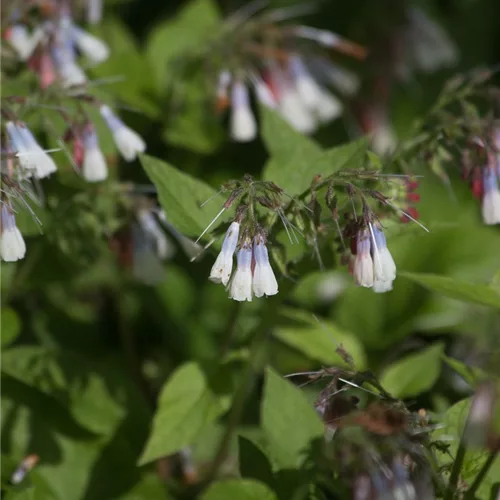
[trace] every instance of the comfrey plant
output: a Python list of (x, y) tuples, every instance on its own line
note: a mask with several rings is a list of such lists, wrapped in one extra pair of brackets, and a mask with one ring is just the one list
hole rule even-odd
[[(40, 196), (33, 196), (38, 181), (55, 174), (61, 161), (61, 155), (52, 156), (52, 153), (62, 150), (74, 169), (88, 182), (101, 182), (108, 178), (108, 163), (101, 149), (96, 127), (90, 116), (95, 108), (112, 134), (116, 146), (124, 160), (130, 162), (147, 149), (144, 140), (135, 132), (124, 124), (111, 107), (92, 95), (92, 83), (81, 68), (79, 61), (80, 54), (93, 64), (98, 64), (108, 58), (110, 50), (106, 44), (77, 25), (72, 16), (71, 3), (64, 1), (37, 1), (28, 3), (14, 2), (3, 7), (8, 22), (1, 35), (7, 43), (1, 53), (5, 80), (18, 75), (26, 69), (37, 76), (37, 90), (30, 96), (2, 95), (2, 135), (1, 168), (2, 186), (1, 203), (5, 210), (2, 214), (3, 226), (11, 228), (17, 209), (27, 209), (32, 213), (26, 198), (38, 204)], [(47, 137), (57, 137), (57, 148), (45, 149), (29, 123), (42, 109), (44, 113), (42, 123)], [(86, 4), (89, 21), (95, 23), (100, 19), (103, 3), (93, 0)], [(2, 260), (16, 260), (24, 256), (24, 250), (12, 253), (2, 251)]]
[[(385, 177), (376, 170), (368, 168), (357, 171), (340, 171), (324, 179), (314, 178), (310, 191), (301, 199), (292, 198), (273, 182), (256, 181), (248, 176), (242, 181), (233, 181), (223, 186), (222, 191), (231, 193), (222, 209), (202, 234), (201, 238), (224, 212), (235, 206), (235, 216), (225, 235), (220, 252), (211, 270), (210, 279), (227, 287), (230, 298), (239, 301), (251, 301), (253, 297), (271, 296), (278, 293), (278, 283), (270, 262), (268, 247), (273, 246), (270, 242), (277, 234), (282, 223), (291, 244), (301, 239), (309, 244), (322, 266), (322, 260), (319, 249), (321, 240), (330, 238), (332, 234), (327, 225), (333, 222), (337, 230), (333, 237), (351, 272), (357, 285), (373, 289), (377, 293), (389, 292), (396, 277), (396, 265), (388, 248), (383, 228), (384, 219), (389, 220), (393, 214), (400, 214), (403, 219), (417, 221), (404, 209), (396, 196), (391, 200), (389, 187), (392, 179), (394, 184), (415, 189), (414, 183), (404, 176)], [(278, 248), (273, 254), (281, 270), (283, 269)], [(352, 242), (350, 252), (343, 243), (347, 238)], [(318, 202), (319, 193), (324, 193), (324, 205)], [(339, 212), (345, 210), (344, 217), (340, 219)], [(235, 253), (237, 268), (233, 271)], [(327, 217), (321, 216), (326, 206)]]
[[(257, 123), (251, 102), (251, 93), (264, 106), (277, 110), (288, 123), (297, 130), (306, 134), (313, 133), (320, 124), (339, 118), (343, 111), (342, 99), (330, 91), (329, 86), (342, 96), (349, 96), (357, 91), (360, 82), (354, 74), (331, 61), (328, 56), (328, 51), (334, 51), (363, 60), (367, 51), (361, 46), (331, 32), (303, 25), (283, 24), (289, 18), (301, 13), (302, 7), (279, 9), (261, 13), (259, 4), (253, 3), (229, 17), (223, 25), (213, 42), (200, 52), (192, 55), (189, 66), (206, 68), (211, 97), (215, 102), (215, 110), (219, 115), (229, 109), (229, 125), (231, 138), (238, 142), (249, 142), (257, 136)], [(174, 85), (172, 99), (181, 101)], [(188, 78), (180, 73), (178, 79)]]

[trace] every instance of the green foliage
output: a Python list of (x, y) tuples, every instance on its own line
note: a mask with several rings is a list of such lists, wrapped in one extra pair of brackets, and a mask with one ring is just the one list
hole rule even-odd
[(276, 500), (277, 498), (275, 494), (268, 488), (265, 485), (254, 480), (244, 479), (229, 479), (212, 484), (201, 497), (202, 500), (230, 500), (238, 498), (244, 500)]
[(385, 390), (395, 397), (402, 398), (408, 398), (422, 393), (431, 389), (440, 374), (443, 350), (444, 348), (443, 344), (438, 343), (415, 354), (409, 355), (388, 366), (381, 375), (381, 383)]
[(404, 273), (404, 276), (428, 288), (451, 298), (467, 302), (471, 302), (500, 309), (500, 294), (494, 287), (479, 284), (461, 281), (447, 277), (424, 274)]
[(161, 457), (169, 455), (193, 443), (206, 426), (216, 419), (225, 409), (226, 405), (219, 400), (209, 387), (205, 376), (198, 365), (194, 363), (187, 363), (176, 370), (162, 390), (159, 399), (157, 412), (154, 419), (152, 431), (144, 450), (139, 460), (139, 465), (145, 464)]
[(158, 159), (143, 154), (141, 161), (148, 175), (157, 188), (160, 202), (165, 210), (170, 221), (180, 232), (189, 236), (199, 236), (206, 227), (221, 209), (221, 204), (214, 200), (201, 209), (200, 205), (210, 199), (217, 192), (201, 181), (186, 174)]
[[(457, 403), (448, 409), (442, 420), (443, 427), (433, 431), (433, 438), (437, 440), (446, 440), (445, 442), (449, 444), (449, 449), (445, 452), (437, 452), (437, 457), (440, 465), (447, 468), (451, 466), (459, 445), (470, 407), (470, 399), (466, 399)], [(461, 470), (461, 479), (469, 484), (472, 483), (488, 457), (488, 451), (467, 450), (465, 456)], [(500, 474), (500, 460), (496, 459), (476, 494), (478, 499), (483, 499), (491, 498), (492, 490), (493, 486), (499, 482)]]
[(300, 194), (310, 187), (312, 181), (315, 176), (326, 176), (341, 169), (354, 168), (362, 168), (364, 159), (368, 144), (365, 138), (323, 151), (319, 146), (310, 139), (297, 132), (275, 112), (265, 107), (261, 107), (262, 123), (262, 135), (267, 149), (271, 157), (264, 169), (263, 178), (272, 181), (292, 195)]
[(20, 332), (21, 328), (21, 322), (18, 315), (12, 308), (6, 307), (2, 307), (1, 312), (1, 346), (4, 347), (12, 343), (18, 336)]
[(300, 391), (288, 382), (284, 380), (269, 368), (266, 372), (266, 381), (261, 411), (262, 425), (269, 453), (278, 468), (296, 468), (304, 462), (312, 442), (323, 435), (323, 425), (313, 408)]

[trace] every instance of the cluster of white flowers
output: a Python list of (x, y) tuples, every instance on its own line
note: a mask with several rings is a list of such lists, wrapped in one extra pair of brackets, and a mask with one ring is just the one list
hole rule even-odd
[[(231, 105), (230, 128), (230, 137), (237, 142), (247, 142), (255, 139), (257, 132), (257, 122), (250, 103), (249, 84), (253, 87), (257, 100), (265, 106), (277, 110), (286, 121), (297, 130), (306, 134), (314, 133), (320, 123), (325, 123), (335, 119), (342, 114), (343, 108), (342, 101), (327, 89), (326, 84), (332, 84), (343, 94), (353, 94), (360, 84), (356, 76), (318, 56), (309, 62), (297, 53), (290, 53), (288, 59), (288, 63), (284, 66), (269, 62), (260, 73), (252, 72), (248, 74), (248, 85), (245, 78), (238, 76), (234, 77), (228, 70), (224, 70), (219, 74), (216, 93), (219, 110)], [(323, 79), (325, 84), (318, 82)]]
[[(350, 95), (356, 92), (359, 86), (359, 80), (355, 75), (331, 62), (325, 57), (318, 55), (303, 57), (299, 52), (286, 52), (286, 64), (272, 59), (263, 60), (261, 69), (248, 71), (244, 69), (233, 74), (226, 68), (219, 73), (216, 92), (218, 109), (222, 110), (231, 105), (230, 130), (231, 138), (238, 142), (247, 142), (255, 139), (257, 132), (257, 123), (250, 104), (249, 87), (252, 86), (257, 100), (265, 106), (276, 109), (289, 124), (300, 132), (307, 134), (314, 132), (320, 124), (333, 120), (342, 114), (343, 106), (341, 100), (328, 90), (327, 86), (332, 85), (343, 95)], [(343, 39), (333, 33), (304, 26), (298, 26), (289, 32), (295, 37), (307, 38), (327, 47), (356, 47), (350, 53), (362, 58), (364, 49)]]
[(356, 244), (356, 254), (354, 260), (353, 273), (356, 284), (365, 287), (372, 288), (377, 293), (382, 293), (392, 290), (392, 284), (396, 277), (396, 266), (391, 254), (387, 246), (385, 236), (381, 228), (376, 225), (369, 223), (367, 228), (360, 230), (357, 235)]
[(264, 236), (260, 233), (254, 237), (253, 242), (249, 237), (244, 237), (237, 252), (237, 267), (233, 275), (233, 257), (238, 245), (240, 226), (239, 222), (233, 222), (227, 232), (220, 252), (212, 268), (209, 279), (216, 283), (221, 283), (229, 289), (229, 298), (239, 301), (252, 301), (253, 295), (258, 298), (278, 294), (278, 284), (270, 264)]
[[(7, 31), (6, 38), (21, 60), (30, 62), (30, 66), (39, 74), (41, 87), (45, 88), (58, 81), (65, 87), (84, 85), (87, 81), (87, 77), (78, 63), (77, 56), (77, 51), (84, 55), (90, 63), (97, 64), (103, 62), (109, 57), (110, 51), (106, 43), (75, 24), (72, 18), (69, 6), (66, 2), (61, 2), (53, 15), (38, 24), (32, 31), (24, 24), (14, 17), (13, 23)], [(89, 16), (94, 23), (99, 19), (102, 6), (95, 2), (89, 5)]]

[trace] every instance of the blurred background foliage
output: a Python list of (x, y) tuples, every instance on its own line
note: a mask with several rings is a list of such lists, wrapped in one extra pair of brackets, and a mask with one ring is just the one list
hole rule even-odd
[[(121, 193), (113, 182), (89, 187), (79, 180), (61, 157), (59, 175), (43, 183), (46, 205), (40, 212), (43, 235), (28, 214), (19, 222), (29, 247), (25, 262), (2, 264), (2, 482), (27, 453), (36, 453), (42, 459), (25, 486), (9, 492), (8, 499), (163, 499), (187, 493), (174, 480), (180, 460), (158, 460), (155, 465), (136, 466), (149, 434), (159, 392), (173, 371), (184, 383), (183, 396), (161, 392), (167, 402), (192, 394), (177, 415), (157, 413), (153, 427), (164, 435), (147, 446), (145, 453), (155, 459), (177, 452), (191, 443), (195, 468), (202, 470), (211, 459), (226, 422), (223, 418), (249, 352), (248, 337), (264, 313), (262, 301), (241, 305), (227, 299), (225, 290), (207, 281), (214, 253), (192, 264), (181, 249), (158, 270), (164, 278), (154, 285), (143, 284), (119, 260), (109, 239), (125, 222), (117, 206)], [(322, 273), (313, 257), (303, 260), (300, 277), (281, 286), (291, 288), (290, 298), (277, 313), (271, 336), (265, 346), (268, 364), (281, 374), (343, 363), (334, 348), (339, 341), (353, 357), (358, 369), (371, 369), (393, 395), (411, 400), (413, 409), (424, 407), (442, 416), (449, 407), (470, 393), (470, 388), (445, 359), (448, 355), (465, 363), (456, 365), (466, 374), (465, 365), (484, 366), (484, 359), (498, 356), (500, 325), (497, 308), (448, 297), (421, 285), (404, 273), (427, 273), (483, 284), (500, 282), (500, 231), (481, 223), (478, 205), (457, 172), (451, 175), (452, 193), (424, 164), (415, 173), (424, 176), (419, 186), (421, 220), (432, 230), (428, 234), (409, 224), (395, 230), (389, 244), (400, 274), (391, 293), (379, 295), (354, 286), (345, 268), (335, 266)], [(95, 80), (122, 75), (124, 80), (97, 86), (94, 92), (121, 105), (125, 120), (147, 140), (147, 152), (216, 188), (228, 179), (260, 175), (267, 155), (261, 140), (246, 144), (229, 143), (224, 127), (204, 98), (205, 82), (198, 68), (192, 68), (192, 78), (179, 80), (168, 62), (186, 52), (199, 48), (216, 35), (221, 17), (242, 5), (234, 0), (153, 1), (105, 1), (105, 20), (94, 31), (111, 45), (112, 57), (91, 71)], [(498, 63), (500, 6), (496, 0), (432, 0), (416, 2), (447, 29), (460, 48), (460, 66), (394, 86), (389, 111), (398, 135), (404, 139), (413, 121), (428, 109), (445, 80), (457, 71)], [(318, 2), (318, 11), (307, 17), (307, 24), (335, 31), (371, 48), (390, 25), (394, 0), (339, 1)], [(113, 163), (110, 176), (143, 185), (150, 182), (140, 164), (124, 165), (114, 156), (109, 132), (102, 130), (99, 141)], [(314, 137), (324, 148), (350, 141), (350, 112), (342, 119), (321, 129)], [(259, 385), (248, 400), (238, 433), (259, 443), (262, 432), (258, 426)], [(20, 94), (28, 87), (25, 73), (16, 81), (3, 81), (3, 95)], [(63, 126), (45, 112), (38, 118), (58, 130)], [(369, 62), (353, 69), (369, 77), (374, 71)], [(226, 498), (214, 492), (205, 493), (206, 498)], [(240, 452), (250, 445), (240, 436)], [(164, 178), (175, 191), (176, 178)], [(270, 0), (272, 7), (292, 3)], [(230, 457), (235, 458), (237, 442), (233, 442)], [(258, 490), (252, 498), (268, 498)], [(162, 478), (170, 478), (166, 489)]]

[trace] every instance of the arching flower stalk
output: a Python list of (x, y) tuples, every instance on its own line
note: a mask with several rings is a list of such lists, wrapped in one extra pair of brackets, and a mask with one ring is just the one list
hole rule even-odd
[[(304, 133), (313, 133), (320, 124), (339, 118), (343, 111), (342, 99), (355, 93), (359, 85), (358, 79), (354, 74), (331, 61), (329, 55), (335, 52), (362, 60), (366, 57), (366, 51), (363, 47), (332, 32), (285, 22), (296, 14), (295, 10), (280, 9), (262, 12), (256, 8), (250, 16), (247, 12), (236, 13), (228, 18), (219, 33), (205, 49), (191, 56), (198, 66), (213, 68), (207, 77), (213, 90), (211, 97), (214, 102), (214, 108), (219, 115), (230, 108), (230, 137), (236, 142), (248, 142), (257, 136), (255, 113), (250, 104), (252, 93), (262, 105), (275, 109), (297, 130)], [(180, 81), (188, 76), (178, 74)]]

